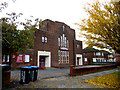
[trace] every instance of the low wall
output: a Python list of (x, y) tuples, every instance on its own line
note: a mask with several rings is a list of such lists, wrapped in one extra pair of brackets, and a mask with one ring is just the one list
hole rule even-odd
[(115, 68), (117, 68), (117, 66), (115, 65), (103, 65), (97, 66), (93, 66), (85, 67), (87, 66), (83, 67), (76, 67), (73, 65), (71, 66), (70, 67), (70, 75), (79, 75), (83, 74), (96, 72), (101, 71), (107, 70)]

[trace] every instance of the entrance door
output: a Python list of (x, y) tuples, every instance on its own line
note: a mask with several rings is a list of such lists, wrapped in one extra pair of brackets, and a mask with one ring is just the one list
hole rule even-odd
[(77, 57), (77, 65), (82, 65), (82, 61), (81, 57)]
[(77, 65), (79, 65), (79, 57), (77, 57)]
[(76, 54), (76, 65), (83, 65), (82, 56), (81, 54)]
[(40, 62), (39, 66), (40, 64), (40, 67), (45, 67), (45, 56), (39, 56)]

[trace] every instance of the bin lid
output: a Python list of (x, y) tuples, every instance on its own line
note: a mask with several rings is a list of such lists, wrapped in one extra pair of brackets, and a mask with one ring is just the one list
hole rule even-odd
[(22, 69), (31, 69), (31, 67), (19, 67)]
[(38, 68), (38, 66), (30, 66), (28, 67), (34, 68)]
[(9, 66), (11, 65), (5, 64), (0, 64), (0, 66)]

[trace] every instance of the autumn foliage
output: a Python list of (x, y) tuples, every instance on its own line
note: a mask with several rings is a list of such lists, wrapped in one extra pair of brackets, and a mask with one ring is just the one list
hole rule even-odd
[(113, 50), (117, 53), (120, 53), (120, 2), (112, 2), (114, 1), (104, 3), (100, 3), (99, 0), (97, 0), (97, 1), (91, 4), (88, 4), (88, 5), (85, 9), (89, 16), (89, 18), (87, 19), (82, 20), (82, 23), (75, 23), (80, 27), (79, 29), (83, 32), (84, 30), (84, 33), (82, 33), (86, 38), (87, 40), (85, 41), (88, 46), (95, 46), (99, 48), (104, 49), (104, 48), (106, 49)]

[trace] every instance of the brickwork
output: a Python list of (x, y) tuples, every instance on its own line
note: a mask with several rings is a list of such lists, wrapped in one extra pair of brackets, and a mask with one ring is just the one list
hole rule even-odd
[[(80, 41), (76, 41), (75, 38), (75, 30), (71, 29), (70, 27), (65, 24), (64, 23), (55, 21), (54, 23), (53, 21), (46, 19), (48, 20), (44, 20), (43, 22), (43, 26), (41, 27), (40, 28), (40, 29), (36, 31), (35, 36), (36, 34), (36, 37), (34, 45), (34, 49), (33, 60), (34, 65), (37, 65), (38, 61), (37, 63), (38, 59), (38, 51), (46, 51), (51, 52), (51, 66), (64, 65), (64, 64), (67, 65), (73, 65), (75, 62), (75, 56), (74, 54), (78, 53), (82, 54), (82, 42)], [(69, 47), (66, 48), (69, 50), (67, 50), (69, 53), (69, 63), (66, 64), (66, 63), (59, 64), (58, 53), (58, 49), (59, 51), (61, 46), (58, 46), (58, 38), (62, 38), (60, 37), (64, 34), (69, 43)], [(43, 42), (42, 41), (42, 37), (47, 37), (47, 43)], [(80, 48), (79, 49), (75, 49), (78, 47), (76, 45), (77, 43), (80, 44)], [(64, 31), (63, 28), (63, 24), (64, 26)], [(75, 42), (75, 46), (74, 44)]]

